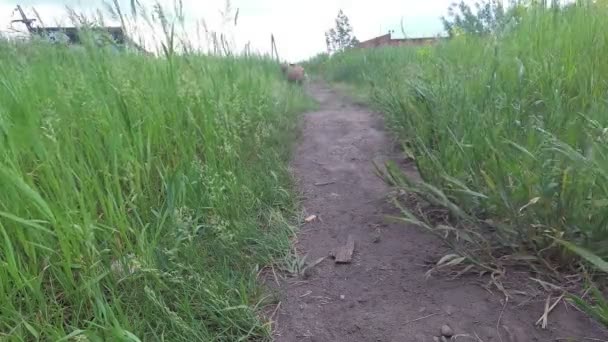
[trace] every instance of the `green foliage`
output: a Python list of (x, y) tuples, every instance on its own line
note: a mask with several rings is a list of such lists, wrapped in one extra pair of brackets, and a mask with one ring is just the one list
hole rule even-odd
[(0, 189), (0, 340), (57, 340), (124, 341), (128, 340), (213, 341), (259, 340), (268, 337), (269, 329), (257, 315), (265, 301), (256, 279), (260, 267), (289, 252), (289, 238), (293, 231), (282, 215), (290, 213), (293, 206), (287, 162), (297, 112), (309, 104), (299, 88), (284, 85), (277, 64), (262, 58), (220, 58), (190, 54), (169, 54), (164, 58), (117, 53), (88, 46), (78, 49), (33, 42), (29, 44), (0, 42)]
[(357, 38), (353, 34), (353, 30), (348, 17), (340, 10), (335, 20), (335, 27), (328, 30), (325, 34), (326, 43), (329, 54), (330, 53), (345, 51), (344, 50), (355, 46), (358, 42)]
[(446, 31), (451, 37), (460, 34), (467, 34), (482, 35), (498, 31), (506, 21), (507, 15), (502, 1), (498, 0), (483, 0), (474, 4), (475, 9), (472, 9), (470, 5), (461, 0), (459, 3), (452, 3), (448, 9), (448, 16), (441, 18), (443, 24)]
[[(408, 154), (413, 157), (424, 181), (417, 187), (421, 192), (428, 188), (428, 198), (443, 196), (441, 203), (449, 203), (451, 213), (459, 213), (458, 217), (474, 217), (476, 223), (491, 218), (492, 225), (479, 224), (477, 229), (493, 228), (478, 232), (492, 236), (491, 246), (516, 252), (527, 251), (554, 261), (571, 262), (570, 254), (555, 244), (555, 237), (568, 249), (605, 272), (608, 250), (608, 103), (604, 100), (608, 87), (605, 77), (608, 73), (608, 39), (604, 32), (608, 31), (608, 7), (605, 2), (581, 1), (563, 8), (534, 5), (512, 8), (517, 25), (495, 33), (492, 24), (496, 14), (467, 21), (470, 29), (435, 47), (411, 48), (386, 48), (351, 51), (336, 55), (313, 68), (332, 81), (353, 83), (370, 89), (373, 104), (385, 113), (389, 125), (400, 138)], [(572, 297), (579, 306), (605, 323), (608, 316), (604, 296), (593, 286), (592, 297), (588, 303), (580, 298)], [(606, 282), (604, 272), (595, 279), (600, 286)]]
[(591, 286), (590, 289), (591, 300), (594, 302), (586, 301), (582, 297), (570, 295), (569, 297), (571, 301), (575, 303), (578, 307), (590, 316), (594, 318), (604, 325), (608, 327), (608, 300), (605, 298), (603, 293), (595, 286)]
[(482, 0), (475, 3), (472, 9), (468, 3), (463, 1), (452, 3), (448, 8), (448, 16), (440, 18), (444, 28), (450, 37), (458, 36), (462, 34), (477, 35), (484, 35), (492, 33), (498, 33), (518, 23), (525, 8), (521, 1), (511, 0), (509, 5), (505, 8), (503, 1), (497, 0)]
[[(586, 301), (581, 296), (571, 295), (568, 297), (582, 310), (608, 327), (608, 301), (603, 294), (595, 285), (591, 285), (589, 289), (590, 291), (591, 301)], [(608, 275), (608, 263), (604, 260), (590, 251), (563, 240), (556, 239), (557, 242), (576, 254), (602, 272)]]
[[(608, 26), (603, 18), (608, 12), (606, 6), (584, 3), (558, 11), (541, 7), (530, 7), (522, 16), (520, 24), (500, 37), (465, 35), (434, 47), (412, 48), (386, 48), (347, 52), (333, 57), (317, 69), (333, 81), (359, 82), (371, 86), (375, 104), (385, 112), (389, 123), (415, 154), (417, 165), (425, 181), (435, 185), (468, 212), (482, 218), (500, 218), (504, 226), (502, 241), (507, 246), (524, 246), (539, 250), (553, 243), (546, 234), (557, 236), (590, 249), (601, 257), (606, 257), (608, 191), (606, 134), (608, 106), (603, 98), (608, 86), (599, 76), (608, 73), (608, 65), (603, 57), (607, 53), (604, 33)], [(453, 179), (485, 197), (470, 196), (455, 185)]]

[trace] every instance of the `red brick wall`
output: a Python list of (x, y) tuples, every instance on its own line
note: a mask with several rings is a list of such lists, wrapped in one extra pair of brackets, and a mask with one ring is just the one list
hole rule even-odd
[(381, 46), (390, 44), (391, 39), (391, 35), (390, 34), (386, 34), (386, 35), (381, 36), (362, 42), (358, 43), (358, 47), (363, 48), (368, 48)]
[(359, 43), (357, 47), (364, 48), (371, 48), (383, 46), (417, 46), (430, 45), (435, 43), (442, 38), (417, 38), (395, 39), (391, 39), (391, 33), (381, 36)]
[(396, 46), (402, 45), (411, 46), (417, 46), (430, 45), (435, 43), (440, 39), (436, 38), (416, 38), (412, 39), (394, 39), (388, 42), (389, 45)]

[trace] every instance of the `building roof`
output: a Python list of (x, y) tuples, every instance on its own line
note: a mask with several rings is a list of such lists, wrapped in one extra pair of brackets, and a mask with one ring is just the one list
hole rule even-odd
[[(59, 33), (64, 34), (68, 39), (70, 43), (77, 44), (82, 43), (79, 34), (79, 28), (75, 27), (32, 27), (32, 33), (43, 35), (47, 35), (54, 36)], [(100, 31), (109, 34), (112, 38), (116, 44), (125, 44), (125, 35), (123, 29), (120, 27), (98, 27), (96, 28), (92, 28), (93, 31)]]
[(364, 41), (360, 42), (357, 46), (361, 48), (365, 48), (385, 46), (414, 45), (422, 45), (431, 44), (444, 38), (438, 37), (428, 37), (406, 38), (401, 38), (397, 39), (393, 38), (390, 32), (389, 33)]
[[(31, 27), (31, 33), (45, 36), (54, 41), (61, 41), (67, 38), (67, 43), (74, 44), (81, 44), (82, 42), (79, 34), (80, 28), (76, 27)], [(101, 33), (108, 34), (112, 40), (110, 43), (116, 46), (128, 46), (146, 54), (151, 54), (134, 41), (127, 35), (125, 33), (122, 27), (91, 27), (90, 30)]]

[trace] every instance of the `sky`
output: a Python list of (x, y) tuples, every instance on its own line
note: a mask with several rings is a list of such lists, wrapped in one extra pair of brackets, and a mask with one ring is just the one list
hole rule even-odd
[[(444, 33), (440, 18), (447, 13), (447, 9), (452, 0), (310, 0), (304, 1), (282, 0), (230, 0), (233, 13), (238, 7), (239, 13), (236, 27), (233, 20), (228, 23), (222, 22), (221, 10), (225, 9), (227, 0), (182, 0), (185, 14), (185, 33), (190, 37), (196, 37), (198, 23), (204, 20), (210, 30), (226, 33), (235, 48), (240, 50), (247, 44), (255, 51), (266, 53), (270, 52), (270, 34), (274, 35), (280, 59), (292, 62), (301, 61), (322, 52), (326, 51), (324, 32), (334, 26), (335, 17), (341, 8), (349, 18), (355, 35), (361, 41), (385, 34), (391, 29), (395, 38), (402, 37), (401, 21), (408, 37), (418, 37), (433, 36)], [(38, 12), (45, 25), (69, 24), (66, 9), (66, 5), (80, 12), (93, 14), (95, 9), (104, 9), (103, 0), (0, 0), (0, 31), (6, 32), (10, 28), (11, 20), (20, 18), (14, 10), (17, 4), (21, 5), (29, 17), (34, 17), (33, 7)], [(139, 30), (149, 40), (153, 35), (151, 29), (145, 28)], [(159, 0), (162, 5), (172, 9), (174, 0)], [(129, 8), (129, 0), (118, 0), (123, 4), (123, 8)], [(17, 22), (12, 28), (22, 30), (26, 28)], [(147, 0), (139, 0), (146, 5), (151, 5), (155, 1)]]

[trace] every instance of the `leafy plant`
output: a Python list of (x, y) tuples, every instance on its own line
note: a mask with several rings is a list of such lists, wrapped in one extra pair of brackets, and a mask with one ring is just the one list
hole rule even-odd
[[(462, 21), (462, 27), (469, 27), (463, 34), (431, 47), (391, 47), (348, 51), (321, 62), (316, 68), (330, 81), (352, 83), (370, 90), (372, 104), (385, 114), (388, 125), (400, 139), (407, 158), (414, 162), (424, 181), (405, 189), (446, 210), (449, 219), (472, 218), (466, 227), (487, 238), (492, 253), (529, 253), (536, 259), (572, 265), (572, 255), (556, 244), (553, 237), (583, 248), (596, 256), (595, 263), (608, 258), (608, 209), (608, 116), (608, 105), (604, 99), (608, 85), (596, 76), (608, 74), (608, 38), (602, 32), (608, 31), (606, 2), (580, 1), (566, 6), (529, 3), (493, 13), (469, 11), (472, 16), (479, 14), (486, 17)], [(404, 213), (401, 217), (412, 222), (417, 220), (436, 230), (454, 235), (456, 227), (423, 219), (422, 215)], [(516, 17), (516, 24), (508, 30), (501, 24)]]
[(325, 34), (326, 43), (329, 54), (330, 53), (340, 52), (346, 49), (354, 47), (358, 42), (357, 38), (353, 34), (353, 30), (348, 17), (344, 13), (342, 10), (340, 10), (335, 20), (335, 28), (330, 28)]
[(462, 34), (479, 35), (483, 35), (500, 31), (512, 20), (517, 20), (521, 5), (512, 0), (510, 6), (505, 7), (502, 0), (482, 0), (474, 3), (473, 7), (464, 1), (457, 2), (452, 3), (448, 9), (448, 15), (441, 18), (445, 30), (451, 37)]
[[(310, 104), (299, 88), (286, 86), (274, 61), (261, 57), (219, 57), (182, 49), (178, 43), (177, 26), (163, 21), (162, 57), (101, 49), (86, 40), (80, 48), (39, 41), (0, 41), (0, 189), (0, 339), (6, 340), (175, 341), (227, 341), (268, 339), (270, 332), (257, 313), (264, 297), (255, 277), (259, 268), (289, 254), (292, 229), (287, 223), (294, 206), (287, 163), (298, 112)], [(156, 8), (156, 15), (167, 13)]]
[[(595, 318), (600, 322), (608, 327), (608, 300), (604, 295), (595, 285), (591, 284), (589, 288), (591, 295), (592, 302), (585, 301), (585, 299), (579, 296), (574, 295), (570, 295), (570, 298), (579, 308)], [(563, 240), (556, 239), (556, 241), (588, 262), (603, 273), (608, 274), (608, 262), (604, 260), (590, 251)]]

